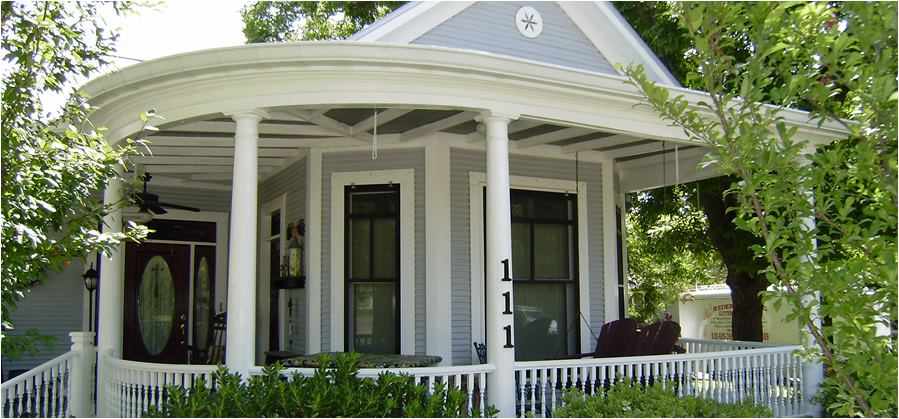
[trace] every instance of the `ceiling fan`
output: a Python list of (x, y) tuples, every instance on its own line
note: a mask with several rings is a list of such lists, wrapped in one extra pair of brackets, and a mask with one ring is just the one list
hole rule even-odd
[(143, 192), (136, 192), (131, 195), (132, 201), (139, 206), (139, 213), (160, 215), (168, 212), (165, 208), (185, 210), (195, 212), (200, 212), (199, 208), (163, 202), (159, 202), (159, 196), (148, 192), (148, 184), (152, 177), (149, 173), (145, 173), (141, 178), (143, 182)]

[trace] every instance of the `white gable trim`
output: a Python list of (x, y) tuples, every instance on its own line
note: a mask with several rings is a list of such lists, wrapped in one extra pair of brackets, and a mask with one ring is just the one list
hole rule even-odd
[[(574, 2), (562, 1), (556, 3), (561, 8), (602, 55), (612, 64), (619, 63), (626, 66), (632, 63), (642, 64), (649, 79), (665, 85), (680, 86), (680, 84), (629, 24), (609, 2), (602, 1), (588, 2)], [(401, 8), (349, 39), (355, 41), (400, 43), (409, 44), (469, 7), (475, 3), (471, 1), (437, 1), (413, 3)]]
[(558, 4), (611, 64), (620, 63), (625, 66), (632, 63), (643, 64), (647, 77), (659, 83), (671, 86), (681, 86), (676, 79), (659, 60), (655, 54), (613, 6), (607, 2), (558, 2)]
[(426, 2), (419, 2), (408, 5), (408, 9), (401, 8), (385, 17), (385, 21), (380, 26), (376, 24), (348, 39), (354, 41), (401, 43), (408, 44), (441, 24), (472, 5), (473, 1), (430, 1)]

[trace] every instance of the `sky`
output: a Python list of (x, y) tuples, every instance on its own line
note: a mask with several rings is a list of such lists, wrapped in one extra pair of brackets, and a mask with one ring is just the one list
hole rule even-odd
[[(120, 37), (115, 45), (118, 58), (112, 58), (112, 65), (94, 74), (91, 78), (144, 61), (176, 54), (206, 49), (245, 45), (245, 38), (242, 31), (243, 25), (239, 12), (242, 7), (252, 0), (168, 0), (152, 8), (144, 7), (139, 9), (139, 15), (132, 14), (122, 17), (112, 12), (102, 16), (104, 28), (116, 30)], [(62, 93), (45, 92), (40, 100), (51, 118), (57, 116), (70, 91)], [(73, 90), (83, 85), (89, 81), (82, 77), (75, 77), (69, 89)], [(6, 70), (4, 60), (0, 73), (5, 74)]]
[(179, 53), (206, 49), (241, 45), (246, 42), (242, 31), (244, 27), (238, 10), (250, 0), (168, 0), (153, 9), (142, 7), (139, 16), (130, 15), (124, 18), (113, 16), (106, 18), (109, 28), (119, 28), (120, 38), (116, 45), (120, 57), (115, 62), (119, 69), (138, 62), (129, 59), (148, 60)]

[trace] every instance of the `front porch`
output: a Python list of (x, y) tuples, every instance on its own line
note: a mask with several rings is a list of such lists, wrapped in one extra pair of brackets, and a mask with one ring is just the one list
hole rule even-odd
[[(548, 417), (561, 405), (562, 389), (574, 387), (587, 391), (612, 382), (619, 375), (641, 383), (659, 381), (668, 382), (679, 396), (707, 397), (724, 402), (737, 402), (750, 399), (771, 409), (776, 417), (790, 417), (812, 414), (809, 399), (818, 386), (807, 382), (806, 368), (813, 367), (796, 354), (800, 346), (751, 342), (721, 341), (681, 338), (678, 343), (688, 351), (684, 354), (592, 359), (514, 362), (515, 378), (505, 390), (513, 389), (515, 412), (500, 412), (503, 417), (523, 417), (530, 411), (537, 417)], [(165, 385), (193, 386), (199, 378), (210, 384), (216, 366), (181, 365), (146, 363), (116, 359), (108, 353), (98, 354), (90, 341), (92, 333), (73, 334), (73, 350), (24, 375), (3, 383), (3, 417), (20, 417), (30, 412), (43, 417), (137, 417), (149, 407), (158, 404), (165, 392)], [(488, 385), (490, 375), (495, 373), (497, 366), (490, 364), (398, 369), (362, 369), (359, 376), (374, 377), (385, 371), (410, 374), (416, 378), (414, 382), (432, 386), (440, 381), (468, 393), (468, 411), (502, 403)], [(285, 376), (313, 374), (314, 369), (289, 368), (282, 371)], [(96, 388), (95, 373), (98, 359), (105, 376)], [(95, 388), (105, 396), (105, 404), (97, 406)], [(262, 366), (249, 368), (248, 375), (261, 375)]]

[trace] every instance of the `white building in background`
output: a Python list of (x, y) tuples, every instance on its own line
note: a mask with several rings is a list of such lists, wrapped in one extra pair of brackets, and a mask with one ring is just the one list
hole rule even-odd
[[(703, 287), (681, 294), (676, 307), (671, 313), (676, 321), (681, 325), (681, 336), (689, 338), (720, 340), (732, 340), (732, 333), (731, 320), (733, 309), (730, 289), (727, 285)], [(788, 307), (783, 306), (778, 311), (772, 302), (764, 304), (763, 313), (763, 341), (767, 342), (787, 344), (800, 344), (802, 330), (798, 320), (787, 322), (786, 317), (789, 313)]]

